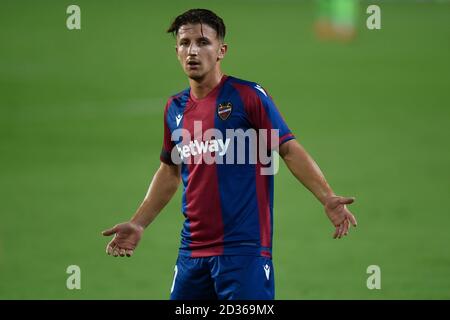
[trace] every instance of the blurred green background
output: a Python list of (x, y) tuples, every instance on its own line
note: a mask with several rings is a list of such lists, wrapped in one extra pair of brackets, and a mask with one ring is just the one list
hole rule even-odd
[[(205, 7), (216, 11), (226, 22), (229, 51), (222, 67), (227, 74), (258, 82), (268, 89), (298, 139), (318, 162), (337, 193), (358, 198), (351, 207), (360, 224), (345, 240), (332, 240), (333, 229), (320, 204), (291, 175), (283, 163), (276, 179), (274, 249), (276, 299), (450, 299), (450, 212), (448, 204), (450, 173), (449, 165), (450, 111), (450, 3), (378, 1), (382, 11), (382, 29), (370, 31), (365, 27), (367, 2), (363, 2), (358, 11), (357, 38), (349, 44), (318, 41), (313, 32), (315, 7), (312, 1), (74, 1), (2, 1), (0, 12), (0, 200), (0, 299), (168, 299), (182, 224), (180, 209), (181, 189), (147, 231), (134, 257), (130, 259), (111, 258), (103, 252), (108, 239), (101, 236), (101, 231), (130, 217), (142, 200), (159, 162), (163, 125), (163, 109), (167, 97), (187, 87), (188, 83), (175, 57), (173, 38), (165, 32), (172, 18), (191, 7)], [(66, 6), (75, 3), (81, 7), (81, 30), (66, 29)], [(380, 265), (382, 290), (369, 290), (366, 286), (368, 265)], [(81, 290), (68, 290), (66, 268), (73, 264), (81, 267)]]

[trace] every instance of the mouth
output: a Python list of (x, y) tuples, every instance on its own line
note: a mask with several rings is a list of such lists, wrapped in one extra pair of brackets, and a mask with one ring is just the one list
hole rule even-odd
[(200, 62), (196, 60), (189, 60), (187, 63), (187, 67), (191, 69), (196, 69), (200, 66)]

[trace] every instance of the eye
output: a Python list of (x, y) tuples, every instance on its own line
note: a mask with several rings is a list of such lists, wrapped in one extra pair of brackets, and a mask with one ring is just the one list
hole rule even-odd
[(203, 45), (207, 45), (210, 43), (206, 40), (200, 40), (200, 45), (205, 46)]

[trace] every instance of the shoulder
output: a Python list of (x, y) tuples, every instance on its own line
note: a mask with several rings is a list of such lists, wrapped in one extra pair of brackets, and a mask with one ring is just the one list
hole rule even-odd
[(251, 81), (241, 79), (233, 77), (229, 77), (228, 83), (234, 87), (240, 95), (243, 100), (260, 100), (264, 101), (266, 99), (270, 98), (270, 97), (266, 90), (259, 83)]
[(187, 100), (189, 98), (190, 92), (190, 88), (189, 88), (184, 89), (184, 90), (172, 95), (168, 98), (168, 102), (177, 101)]
[(190, 89), (188, 88), (184, 90), (170, 96), (167, 100), (165, 107), (165, 112), (166, 112), (170, 109), (174, 108), (174, 106), (179, 106), (183, 104), (189, 99)]
[(266, 89), (262, 87), (259, 83), (240, 79), (231, 77), (230, 83), (234, 88), (237, 92), (240, 98), (247, 113), (251, 113), (258, 112), (265, 106), (273, 104), (271, 98)]

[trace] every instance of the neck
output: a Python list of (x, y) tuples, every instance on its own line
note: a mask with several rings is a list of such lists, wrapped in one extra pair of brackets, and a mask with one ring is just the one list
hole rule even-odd
[(204, 78), (198, 79), (193, 79), (189, 78), (189, 83), (191, 88), (191, 92), (196, 99), (201, 99), (207, 96), (220, 82), (222, 78), (223, 74), (220, 69), (216, 69), (203, 77)]

